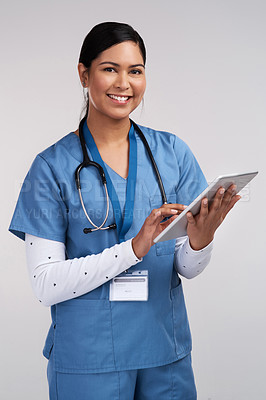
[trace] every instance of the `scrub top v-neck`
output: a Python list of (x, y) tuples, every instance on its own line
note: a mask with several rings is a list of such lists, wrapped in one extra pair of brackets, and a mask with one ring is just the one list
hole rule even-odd
[(104, 163), (107, 172), (112, 182), (112, 184), (117, 194), (122, 214), (122, 216), (124, 215), (126, 199), (127, 182), (128, 178), (124, 178), (111, 168), (108, 164)]

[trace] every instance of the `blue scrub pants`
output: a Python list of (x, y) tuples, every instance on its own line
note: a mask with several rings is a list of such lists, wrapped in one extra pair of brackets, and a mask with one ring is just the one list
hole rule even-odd
[(144, 369), (105, 373), (83, 374), (72, 374), (55, 372), (53, 368), (53, 354), (51, 354), (47, 370), (50, 400), (196, 400), (197, 396), (193, 373), (191, 365), (191, 354), (176, 362), (164, 366)]

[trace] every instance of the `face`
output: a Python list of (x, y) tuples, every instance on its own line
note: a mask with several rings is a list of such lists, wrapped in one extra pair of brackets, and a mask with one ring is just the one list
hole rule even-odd
[(89, 97), (89, 117), (102, 115), (114, 119), (121, 119), (128, 118), (130, 113), (139, 105), (143, 97), (146, 88), (145, 69), (142, 56), (138, 45), (131, 41), (126, 41), (111, 47), (101, 53), (92, 63), (88, 74), (83, 64), (79, 64), (79, 70), (81, 79), (87, 88)]

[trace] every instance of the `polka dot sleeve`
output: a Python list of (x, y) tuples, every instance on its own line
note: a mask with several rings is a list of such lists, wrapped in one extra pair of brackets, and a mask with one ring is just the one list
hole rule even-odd
[(185, 236), (176, 240), (175, 252), (174, 265), (177, 273), (189, 279), (193, 278), (200, 274), (206, 267), (211, 259), (211, 255), (213, 247), (213, 241), (207, 246), (201, 250), (197, 251), (193, 250), (190, 245), (188, 237)]
[(37, 298), (45, 307), (80, 296), (95, 289), (132, 266), (142, 261), (135, 256), (132, 248), (131, 239), (122, 243), (106, 249), (100, 254), (66, 260), (64, 243), (46, 239), (27, 234), (25, 235), (27, 265), (33, 290)]

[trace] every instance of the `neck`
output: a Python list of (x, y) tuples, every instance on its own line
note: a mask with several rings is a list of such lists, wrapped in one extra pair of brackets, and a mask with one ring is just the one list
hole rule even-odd
[(97, 145), (97, 146), (102, 144), (107, 145), (119, 145), (128, 140), (128, 133), (130, 129), (130, 122), (129, 117), (119, 120), (114, 119), (104, 116), (101, 118), (93, 119), (89, 113), (87, 120), (87, 124), (90, 131)]

